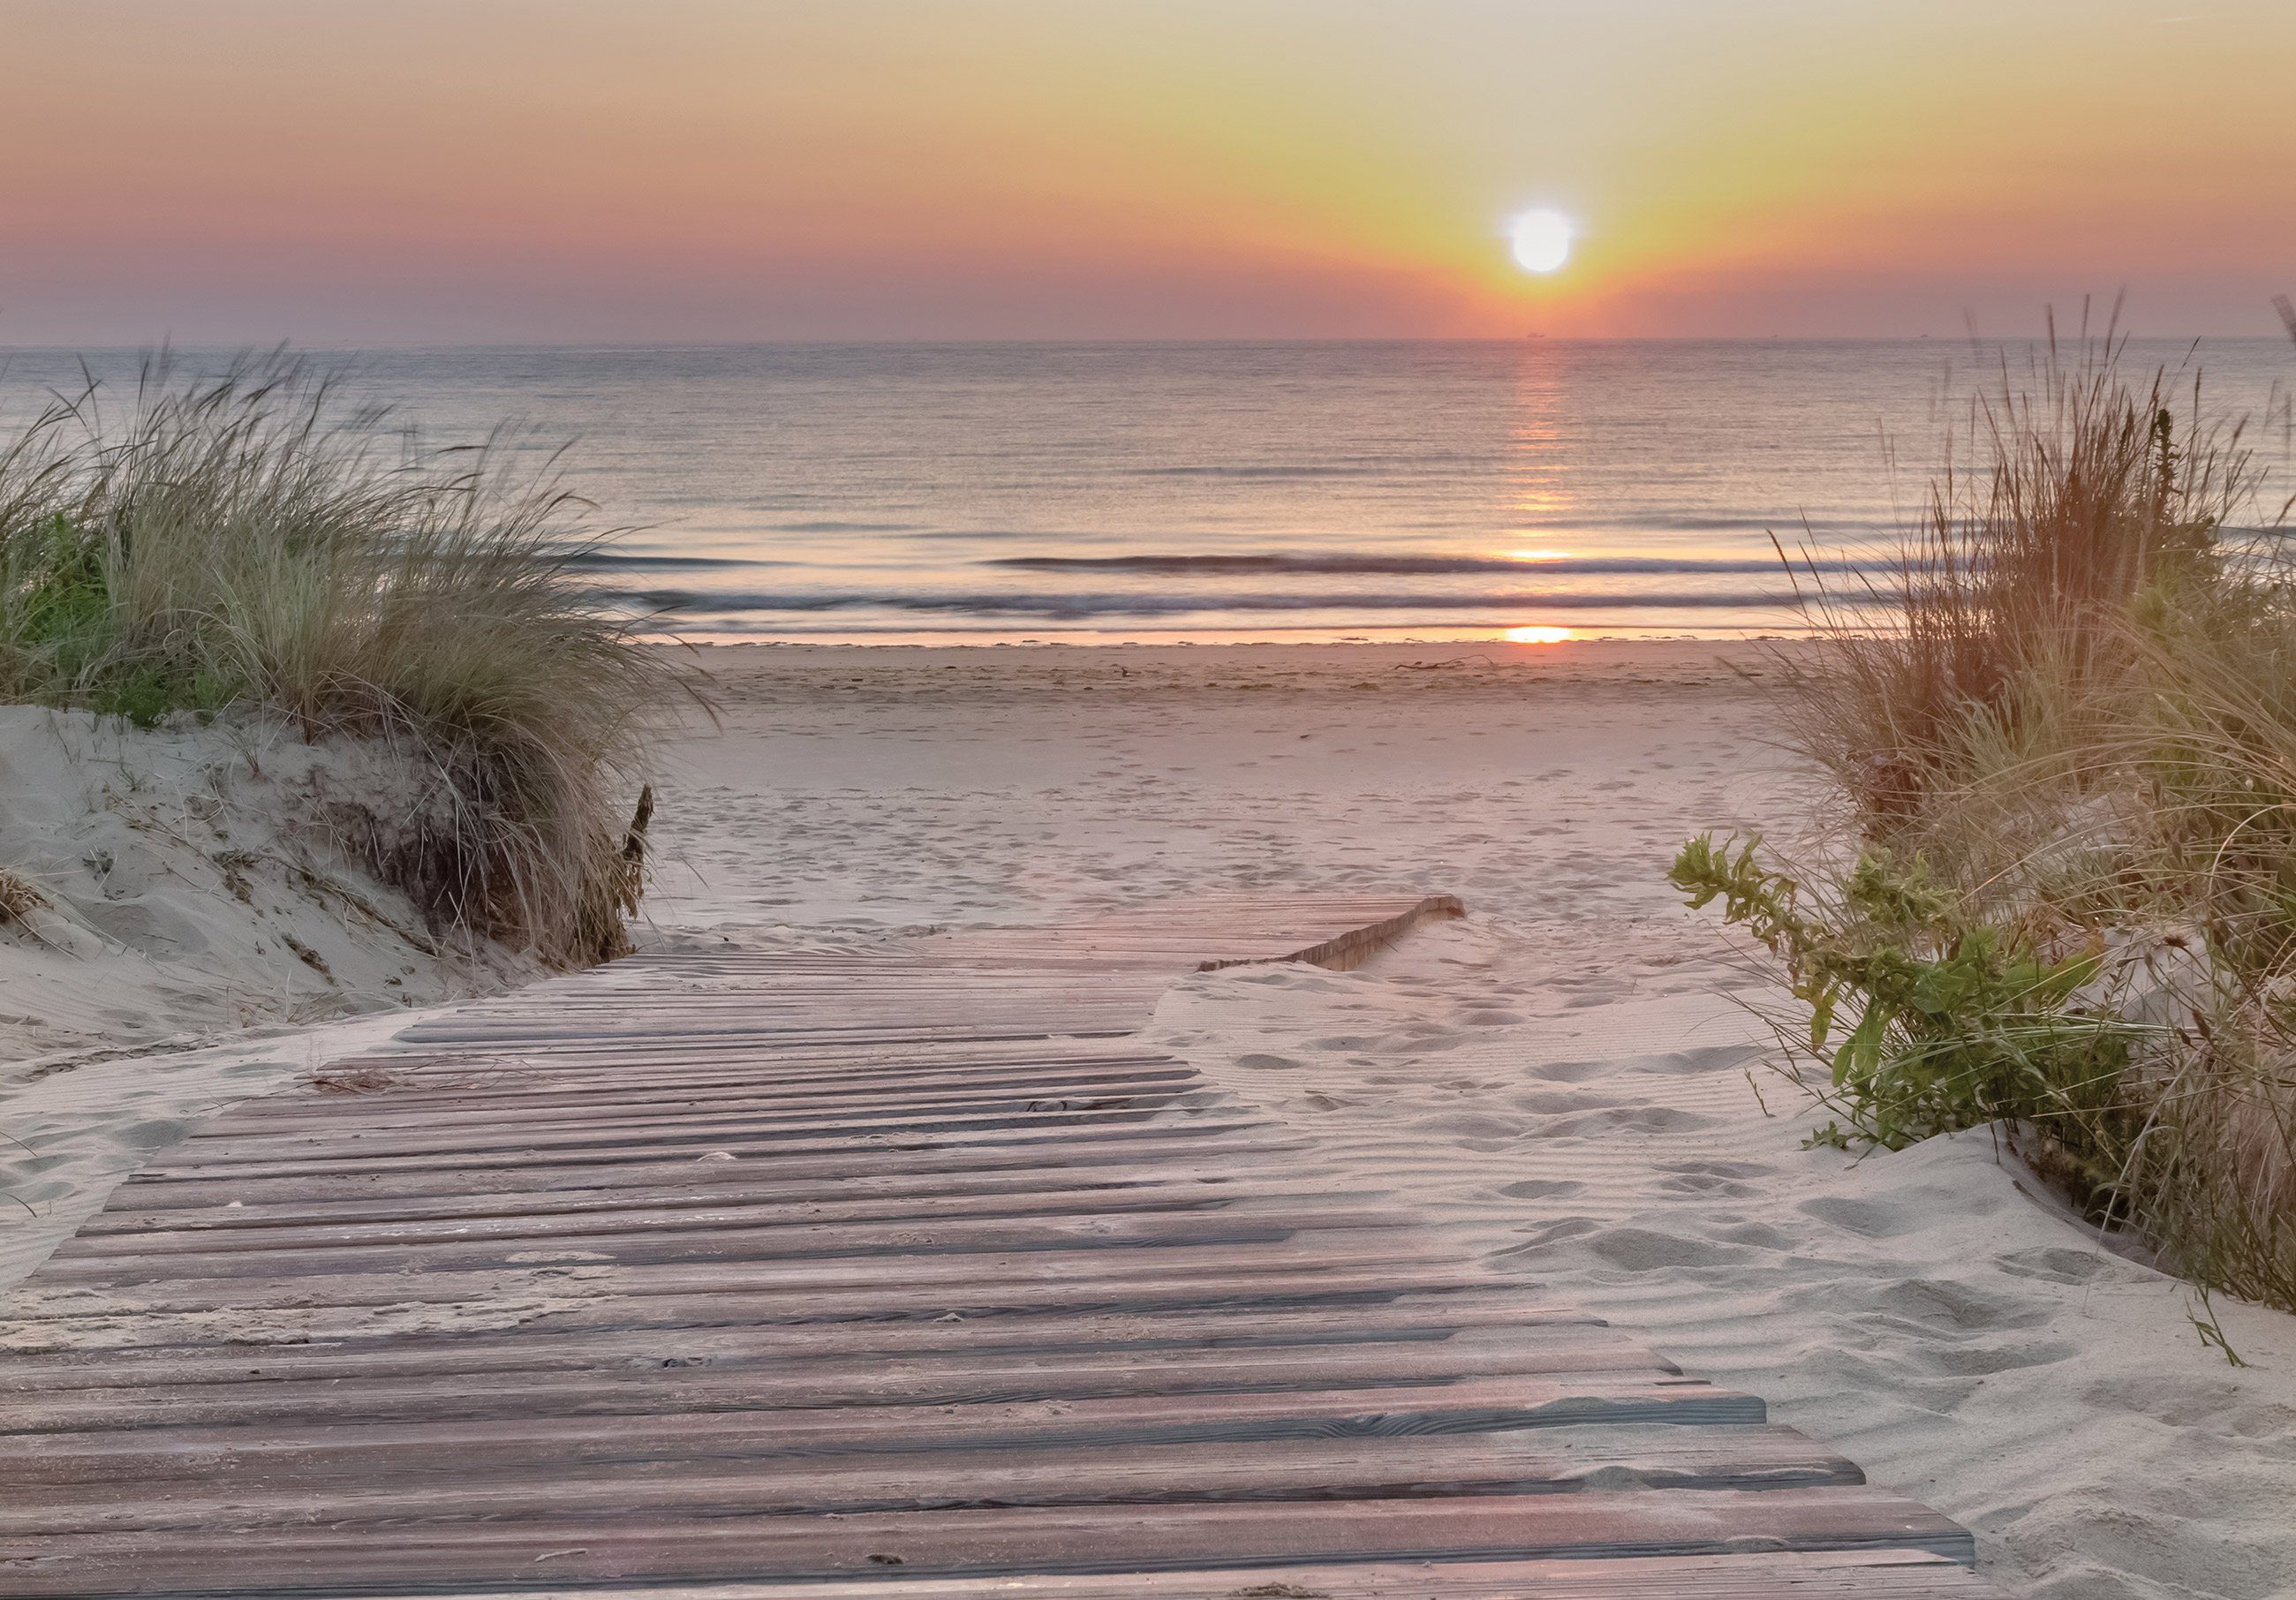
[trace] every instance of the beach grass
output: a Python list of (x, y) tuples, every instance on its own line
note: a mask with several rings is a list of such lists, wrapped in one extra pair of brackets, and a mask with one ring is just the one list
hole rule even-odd
[(45, 905), (45, 899), (34, 884), (21, 874), (11, 868), (0, 866), (0, 926), (23, 926), (32, 913)]
[(1806, 551), (1792, 562), (1816, 647), (1776, 659), (1786, 735), (1840, 800), (1847, 838), (1798, 862), (1700, 840), (1675, 865), (1677, 885), (1758, 938), (1806, 1008), (1787, 1033), (1806, 1079), (1837, 1115), (1826, 1138), (1895, 1145), (1950, 1129), (1995, 1123), (2100, 1224), (2128, 1231), (2200, 1285), (2296, 1310), (2296, 574), (2276, 548), (2287, 507), (2267, 502), (2239, 423), (2210, 414), (2196, 383), (2125, 370), (2123, 346), (2110, 334), (2049, 353), (1977, 402), (1962, 440), (1972, 459), (1940, 477), (1882, 592), (1841, 592)]
[(283, 352), (244, 357), (202, 374), (154, 357), (132, 393), (115, 396), (96, 384), (57, 399), (0, 448), (0, 698), (78, 708), (147, 726), (182, 715), (252, 714), (283, 718), (309, 741), (347, 741), (381, 754), (397, 777), (380, 796), (332, 796), (325, 820), (431, 918), (570, 964), (607, 957), (623, 948), (638, 868), (627, 836), (649, 742), (696, 692), (693, 677), (595, 603), (577, 563), (597, 541), (584, 503), (561, 487), (558, 457), (501, 435), (472, 444), (428, 447), (387, 409), (358, 401), (339, 374)]

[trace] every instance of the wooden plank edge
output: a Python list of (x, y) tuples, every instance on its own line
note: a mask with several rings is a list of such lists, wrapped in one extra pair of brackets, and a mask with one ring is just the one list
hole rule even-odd
[[(1982, 1600), (1998, 1592), (1958, 1563), (1923, 1549), (1893, 1549), (1866, 1552), (1747, 1554), (1697, 1558), (1326, 1564), (1125, 1574), (1023, 1575), (931, 1579), (929, 1588), (899, 1578), (737, 1581), (705, 1584), (566, 1586), (554, 1584), (430, 1593), (430, 1600), (919, 1600), (929, 1593), (931, 1600), (1223, 1600), (1287, 1595), (1314, 1600)], [(402, 1600), (403, 1591), (361, 1590), (339, 1593), (336, 1600)], [(226, 1600), (214, 1593), (182, 1600)]]
[(1272, 962), (1295, 962), (1318, 965), (1332, 971), (1352, 971), (1414, 929), (1430, 921), (1455, 920), (1465, 916), (1464, 904), (1456, 897), (1446, 894), (1423, 897), (1416, 906), (1398, 915), (1359, 927), (1286, 954), (1263, 957), (1209, 959), (1199, 963), (1196, 971), (1208, 972), (1242, 964), (1264, 964)]

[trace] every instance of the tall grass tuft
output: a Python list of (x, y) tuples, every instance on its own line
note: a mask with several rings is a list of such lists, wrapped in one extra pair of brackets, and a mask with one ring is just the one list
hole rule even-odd
[(156, 357), (118, 415), (98, 385), (55, 402), (0, 448), (0, 695), (114, 714), (146, 726), (171, 714), (256, 707), (291, 719), (308, 738), (351, 741), (384, 751), (408, 781), (386, 801), (338, 796), (332, 813), (385, 878), (406, 890), (439, 926), (460, 926), (570, 964), (619, 954), (638, 888), (624, 832), (649, 739), (696, 689), (690, 677), (593, 603), (575, 564), (599, 537), (585, 527), (586, 505), (559, 486), (556, 458), (522, 471), (505, 438), (464, 447), (426, 447), (384, 409), (355, 402), (334, 375), (282, 352), (242, 358), (204, 378)]
[(1818, 561), (1794, 563), (1816, 649), (1779, 656), (1789, 734), (1854, 817), (1854, 849), (1796, 874), (1696, 841), (1676, 865), (1676, 882), (1765, 943), (1812, 1014), (1797, 1036), (1820, 1069), (1814, 1084), (1857, 1136), (1894, 1145), (1936, 1131), (1995, 1122), (2102, 1224), (2131, 1230), (2198, 1284), (2296, 1310), (2296, 576), (2276, 553), (2279, 524), (2238, 424), (2211, 418), (2194, 384), (2125, 371), (2123, 348), (2112, 335), (2043, 358), (1974, 405), (1964, 444), (1973, 458), (1940, 476), (1886, 591), (1838, 592)]
[(27, 926), (30, 915), (46, 905), (46, 899), (29, 880), (14, 869), (0, 865), (0, 929)]
[(1884, 580), (1871, 580), (1852, 595), (1830, 589), (1824, 566), (1806, 551), (1787, 564), (1805, 614), (1829, 647), (1816, 668), (1782, 656), (1794, 741), (1877, 825), (1918, 813), (1931, 784), (1951, 781), (1966, 743), (2065, 710), (2052, 695), (2033, 702), (2033, 675), (2077, 687), (2111, 679), (2121, 670), (2126, 643), (2115, 623), (2140, 600), (2210, 584), (2223, 561), (2217, 531), (2252, 495), (2257, 476), (2239, 424), (2222, 424), (2202, 410), (2198, 386), (2178, 393), (2164, 371), (2132, 382), (2123, 367), (2124, 343), (2112, 333), (2061, 349), (2053, 325), (2045, 353), (2021, 375), (2003, 361), (1995, 387), (1976, 395), (1957, 447), (1977, 456), (1969, 465), (1948, 459)]

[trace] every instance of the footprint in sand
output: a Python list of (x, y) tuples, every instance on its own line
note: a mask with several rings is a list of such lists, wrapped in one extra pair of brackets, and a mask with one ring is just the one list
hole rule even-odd
[(1751, 1245), (1756, 1248), (1778, 1251), (1791, 1251), (1798, 1247), (1800, 1241), (1793, 1236), (1763, 1223), (1745, 1222), (1717, 1230), (1714, 1237), (1733, 1243)]
[(1527, 1069), (1527, 1075), (1549, 1081), (1574, 1082), (1605, 1074), (1611, 1070), (1613, 1063), (1600, 1060), (1570, 1060), (1538, 1064)]
[(1846, 1197), (1818, 1197), (1800, 1202), (1795, 1209), (1801, 1213), (1833, 1227), (1866, 1237), (1888, 1238), (1919, 1230), (1926, 1225), (1924, 1218), (1909, 1213), (1907, 1209), (1873, 1201)]
[(1267, 1053), (1250, 1053), (1236, 1057), (1234, 1064), (1242, 1068), (1257, 1071), (1282, 1071), (1297, 1069), (1305, 1063), (1290, 1057)]
[(2085, 1284), (2101, 1276), (2121, 1276), (2114, 1270), (2135, 1271), (2117, 1258), (2096, 1251), (2085, 1251), (2059, 1246), (2050, 1246), (2006, 1253), (1996, 1264), (2009, 1275), (2070, 1284)]
[[(1857, 1319), (1898, 1329), (1909, 1324), (1932, 1332), (1951, 1333), (2007, 1330), (2036, 1326), (2051, 1320), (2048, 1308), (2022, 1298), (1992, 1292), (1964, 1283), (1942, 1279), (1906, 1279), (1882, 1290), (1871, 1298), (1872, 1311)], [(1838, 1293), (1838, 1288), (1824, 1291), (1829, 1300)]]
[(1559, 1117), (1536, 1130), (1546, 1137), (1587, 1137), (1617, 1134), (1657, 1134), (1691, 1131), (1714, 1126), (1716, 1119), (1669, 1107), (1644, 1107), (1630, 1109), (1600, 1109)]
[(1646, 1228), (1622, 1227), (1609, 1229), (1587, 1240), (1587, 1250), (1613, 1266), (1638, 1271), (1675, 1268), (1704, 1268), (1749, 1263), (1758, 1259), (1758, 1251), (1746, 1246), (1667, 1234)]
[(1660, 1172), (1679, 1175), (1730, 1178), (1756, 1178), (1775, 1176), (1778, 1169), (1767, 1164), (1722, 1160), (1704, 1160), (1657, 1164), (1654, 1169)]
[(1515, 1109), (1546, 1116), (1565, 1115), (1615, 1108), (1630, 1103), (1595, 1093), (1568, 1089), (1518, 1092), (1506, 1097), (1506, 1104)]
[(2240, 1392), (2236, 1384), (2220, 1380), (2161, 1374), (2139, 1388), (2120, 1379), (2087, 1387), (2082, 1398), (2092, 1404), (2118, 1410), (2135, 1410), (2170, 1426), (2188, 1428), (2210, 1424), (2222, 1415), (2233, 1432), (2255, 1437), (2285, 1431), (2289, 1424), (2285, 1407), (2233, 1407)]
[(1433, 1053), (1451, 1050), (1473, 1042), (1473, 1035), (1442, 1029), (1430, 1028), (1406, 1030), (1402, 1036), (1387, 1043), (1386, 1047), (1392, 1051), (1406, 1054)]
[(1446, 1135), (1473, 1145), (1483, 1142), (1509, 1143), (1525, 1132), (1525, 1125), (1513, 1120), (1475, 1113), (1462, 1112), (1423, 1118), (1407, 1124), (1414, 1131)]
[(2047, 1341), (2028, 1344), (2007, 1346), (1946, 1345), (1915, 1350), (1910, 1356), (1915, 1362), (1940, 1376), (1950, 1378), (1979, 1377), (2062, 1362), (2079, 1354), (2079, 1347), (2067, 1342)]
[(1526, 1242), (1495, 1251), (1491, 1259), (1519, 1262), (1551, 1253), (1556, 1246), (1582, 1238), (1597, 1229), (1600, 1225), (1591, 1219), (1581, 1218), (1566, 1218), (1535, 1228), (1523, 1230)]
[(1660, 1193), (1705, 1198), (1744, 1198), (1760, 1194), (1761, 1190), (1754, 1185), (1706, 1174), (1682, 1174), (1658, 1179), (1653, 1187)]
[(1689, 1075), (1740, 1069), (1751, 1059), (1760, 1054), (1760, 1047), (1752, 1044), (1732, 1044), (1652, 1054), (1637, 1059), (1631, 1069), (1638, 1072), (1664, 1075)]

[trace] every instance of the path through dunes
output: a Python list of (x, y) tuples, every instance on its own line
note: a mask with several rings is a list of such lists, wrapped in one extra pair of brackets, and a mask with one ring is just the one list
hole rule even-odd
[(1232, 898), (1177, 902), (1091, 923), (913, 939), (890, 954), (676, 953), (637, 957), (417, 1025), (384, 1050), (214, 1118), (134, 1178), (24, 1287), (0, 1331), (0, 1591), (29, 1596), (643, 1592), (656, 1596), (1980, 1596), (1965, 1532), (1765, 1415), (1761, 1400), (1698, 1382), (1628, 1337), (1484, 1269), (1377, 1194), (1333, 1194), (1306, 1150), (1134, 1038), (1176, 972), (1229, 962), (1308, 959), (1342, 966), (1457, 904), (1444, 898)]

